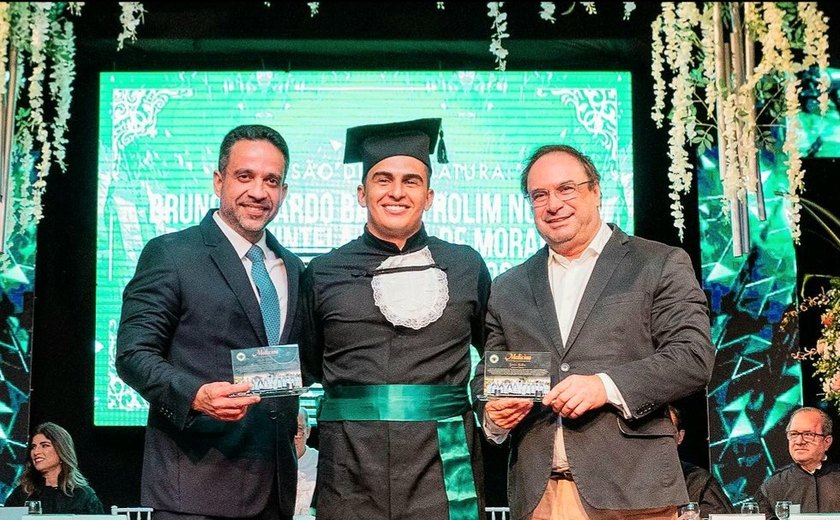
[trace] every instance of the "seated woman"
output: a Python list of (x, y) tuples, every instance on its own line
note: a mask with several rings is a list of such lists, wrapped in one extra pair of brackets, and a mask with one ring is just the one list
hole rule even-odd
[(47, 422), (37, 427), (31, 440), (30, 456), (15, 488), (6, 501), (5, 506), (23, 506), (26, 501), (41, 501), (42, 513), (103, 514), (103, 505), (78, 469), (78, 461), (71, 436), (65, 429), (53, 423)]

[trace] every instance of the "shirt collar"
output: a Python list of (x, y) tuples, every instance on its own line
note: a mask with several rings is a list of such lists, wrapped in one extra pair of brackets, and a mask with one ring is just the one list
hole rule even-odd
[[(213, 215), (213, 219), (232, 245), (240, 259), (245, 258), (246, 254), (253, 244), (238, 233), (226, 222), (221, 218), (218, 209)], [(256, 244), (266, 253), (268, 250), (266, 238), (266, 233), (263, 231), (259, 240)]]
[[(611, 228), (602, 220), (601, 225), (595, 236), (576, 260), (581, 261), (591, 257), (600, 255), (610, 238), (613, 232)], [(549, 265), (553, 262), (565, 266), (570, 265), (573, 261), (556, 252), (549, 247), (548, 249), (549, 255)]]

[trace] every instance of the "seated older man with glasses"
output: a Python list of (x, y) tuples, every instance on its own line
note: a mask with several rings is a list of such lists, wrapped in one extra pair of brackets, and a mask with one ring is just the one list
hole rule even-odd
[(823, 410), (810, 407), (803, 407), (794, 412), (786, 428), (789, 452), (794, 462), (779, 469), (763, 482), (756, 496), (761, 511), (769, 518), (774, 518), (773, 511), (777, 501), (789, 501), (793, 504), (801, 504), (801, 512), (840, 512), (840, 464), (828, 460), (826, 454), (832, 443), (832, 420)]

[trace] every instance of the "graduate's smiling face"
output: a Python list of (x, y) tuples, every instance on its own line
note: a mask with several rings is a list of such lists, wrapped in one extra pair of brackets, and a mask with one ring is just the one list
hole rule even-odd
[(431, 207), (434, 195), (429, 186), (429, 177), (427, 167), (422, 161), (410, 156), (393, 156), (384, 159), (373, 165), (368, 172), (364, 184), (359, 187), (357, 193), (359, 204), (367, 209), (367, 227), (370, 233), (379, 238), (393, 243), (402, 249), (407, 239), (419, 230), (422, 225), (423, 212)]

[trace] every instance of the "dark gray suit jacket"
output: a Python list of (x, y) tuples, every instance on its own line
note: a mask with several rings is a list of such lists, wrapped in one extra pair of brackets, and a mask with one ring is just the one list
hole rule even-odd
[[(626, 421), (615, 407), (608, 404), (575, 420), (564, 419), (564, 439), (571, 469), (582, 498), (592, 507), (603, 509), (638, 509), (681, 504), (688, 501), (674, 437), (676, 432), (667, 415), (666, 404), (703, 388), (710, 379), (715, 353), (710, 341), (710, 326), (706, 299), (696, 279), (688, 256), (683, 250), (627, 235), (613, 225), (613, 234), (596, 262), (565, 345), (562, 341), (548, 278), (548, 248), (543, 248), (527, 261), (499, 276), (493, 283), (488, 309), (487, 325), (490, 329), (485, 351), (546, 351), (552, 354), (552, 386), (571, 374), (589, 375), (602, 372), (610, 376), (622, 394), (633, 416)], [(537, 403), (527, 417), (511, 431), (511, 450), (508, 493), (513, 519), (520, 519), (531, 513), (541, 498), (550, 475), (557, 415), (549, 408)], [(479, 365), (472, 392), (480, 394), (483, 383), (483, 367)]]
[[(198, 226), (152, 239), (143, 249), (134, 277), (125, 288), (117, 345), (116, 367), (121, 378), (150, 402), (143, 466), (141, 504), (162, 510), (212, 516), (251, 517), (261, 512), (267, 505), (272, 482), (278, 487), (281, 515), (293, 515), (297, 475), (294, 439), (298, 406), (298, 398), (271, 398), (250, 408), (245, 418), (238, 422), (222, 422), (191, 411), (191, 404), (200, 386), (212, 381), (232, 381), (230, 350), (267, 345), (259, 304), (239, 256), (212, 218), (212, 209)], [(287, 316), (280, 343), (294, 343), (297, 339), (296, 303), (302, 262), (268, 234), (266, 243), (285, 262), (289, 288)]]

